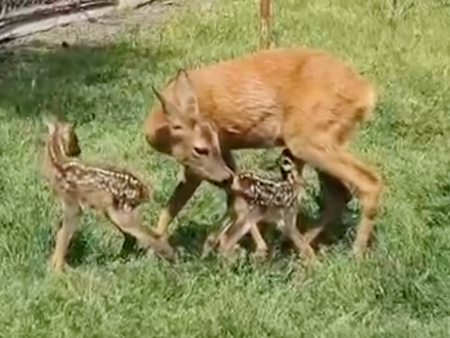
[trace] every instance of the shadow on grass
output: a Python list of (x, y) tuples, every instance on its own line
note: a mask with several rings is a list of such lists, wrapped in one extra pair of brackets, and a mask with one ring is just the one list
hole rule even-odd
[[(31, 44), (0, 49), (0, 109), (6, 112), (6, 118), (34, 118), (39, 115), (41, 107), (47, 107), (50, 102), (56, 101), (58, 106), (70, 118), (76, 118), (81, 124), (95, 119), (107, 117), (117, 121), (134, 117), (123, 113), (129, 111), (127, 106), (132, 104), (129, 93), (139, 93), (143, 88), (142, 80), (153, 81), (152, 77), (161, 69), (161, 62), (166, 63), (181, 54), (168, 47), (160, 44), (156, 45), (135, 46), (128, 42), (100, 45), (50, 45), (39, 42)], [(138, 78), (133, 74), (146, 74)], [(101, 116), (96, 116), (97, 112), (101, 112)]]
[(216, 227), (212, 227), (211, 224), (198, 223), (190, 221), (186, 224), (177, 227), (170, 239), (171, 244), (176, 248), (187, 253), (194, 258), (200, 258), (202, 253), (203, 245), (207, 237)]
[[(329, 246), (335, 244), (344, 242), (347, 245), (351, 245), (355, 231), (355, 227), (357, 223), (355, 219), (353, 219), (358, 213), (357, 211), (351, 210), (347, 206), (340, 219), (336, 221), (327, 228), (321, 233), (317, 237), (311, 244), (316, 249), (321, 246)], [(319, 214), (315, 215), (314, 219), (309, 213), (301, 213), (301, 214), (297, 223), (297, 227), (301, 233), (303, 233), (312, 228), (318, 220)]]
[[(211, 232), (219, 229), (218, 226), (213, 227), (209, 224), (205, 224), (193, 222), (188, 222), (187, 224), (177, 227), (170, 239), (171, 244), (179, 250), (186, 253), (189, 259), (200, 259), (202, 252), (204, 243), (207, 237)], [(281, 233), (276, 227), (269, 224), (263, 224), (260, 228), (261, 233), (268, 245), (271, 252), (271, 260), (275, 261), (282, 261), (296, 254), (296, 249), (292, 242)], [(348, 217), (343, 217), (342, 221), (338, 222), (320, 235), (316, 239), (312, 244), (315, 249), (321, 246), (331, 246), (331, 245), (344, 242), (346, 246), (350, 247), (354, 236), (354, 220), (344, 219)], [(255, 245), (250, 234), (246, 234), (239, 244), (246, 253), (250, 254), (255, 251)], [(303, 212), (298, 223), (299, 230), (303, 233), (314, 221)], [(211, 256), (217, 256), (217, 250)], [(351, 214), (348, 210), (345, 214)]]
[[(66, 261), (72, 267), (92, 264), (99, 265), (107, 265), (115, 261), (126, 261), (132, 258), (138, 258), (145, 255), (145, 250), (134, 247), (124, 252), (122, 250), (118, 253), (110, 248), (100, 247), (96, 244), (97, 240), (96, 235), (86, 229), (76, 231), (69, 246)], [(182, 254), (183, 260), (193, 261), (201, 259), (203, 245), (208, 235), (213, 231), (219, 229), (208, 224), (192, 222), (186, 224), (178, 227), (174, 232), (170, 238), (170, 243), (178, 251)], [(290, 260), (293, 256), (297, 254), (295, 247), (289, 239), (285, 238), (275, 226), (267, 225), (260, 226), (261, 233), (269, 247), (270, 252), (266, 263), (279, 264)], [(349, 236), (349, 229), (353, 222), (344, 221), (339, 223), (328, 232), (317, 238), (313, 245), (316, 249), (322, 245), (332, 245), (344, 241), (346, 246), (350, 246), (353, 236)], [(251, 255), (255, 250), (255, 245), (249, 233), (239, 243), (246, 255)], [(45, 235), (50, 240), (46, 243), (47, 251), (50, 255), (54, 251), (55, 242), (55, 233)], [(307, 224), (312, 221), (306, 215), (302, 215), (301, 224)], [(207, 259), (220, 259), (220, 253), (216, 251)], [(124, 242), (125, 238), (121, 238), (121, 247)], [(301, 232), (306, 229), (300, 228)]]
[(91, 244), (95, 242), (90, 233), (79, 231), (75, 233), (68, 251), (67, 260), (68, 264), (73, 267), (76, 267), (89, 264), (95, 262), (96, 265), (105, 265), (111, 263), (119, 258), (115, 253), (110, 250), (101, 250), (95, 246)]

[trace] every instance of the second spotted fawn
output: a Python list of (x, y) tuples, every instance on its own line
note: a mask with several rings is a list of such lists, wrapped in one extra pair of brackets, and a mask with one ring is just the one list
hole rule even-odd
[[(224, 223), (220, 231), (209, 236), (205, 243), (203, 255), (208, 254), (212, 248), (219, 245), (226, 255), (230, 254), (240, 239), (250, 231), (253, 231), (253, 235), (260, 233), (255, 230), (261, 222), (276, 223), (285, 236), (290, 238), (301, 254), (308, 258), (314, 257), (314, 252), (310, 245), (306, 242), (296, 227), (296, 220), (299, 209), (298, 198), (303, 189), (303, 180), (294, 162), (291, 158), (289, 151), (285, 149), (280, 159), (280, 167), (282, 180), (269, 180), (250, 172), (243, 172), (234, 176), (231, 186), (231, 191), (233, 198), (228, 209), (229, 221)], [(256, 235), (256, 256), (265, 256), (268, 250), (267, 245), (261, 235)]]
[(142, 204), (149, 201), (151, 194), (151, 190), (135, 176), (130, 172), (104, 165), (91, 165), (81, 162), (78, 158), (81, 152), (78, 139), (73, 125), (54, 116), (47, 116), (45, 120), (48, 128), (48, 138), (46, 142), (43, 164), (44, 173), (49, 182), (53, 192), (61, 204), (63, 213), (56, 236), (56, 245), (52, 258), (52, 267), (60, 271), (65, 265), (65, 257), (73, 234), (76, 229), (79, 215), (83, 207), (90, 207), (104, 214), (121, 232), (125, 238), (123, 250), (128, 249), (137, 244), (147, 249), (151, 248), (158, 254), (168, 259), (173, 259), (175, 254), (173, 249), (166, 240), (155, 235), (152, 230), (143, 226), (138, 208)]

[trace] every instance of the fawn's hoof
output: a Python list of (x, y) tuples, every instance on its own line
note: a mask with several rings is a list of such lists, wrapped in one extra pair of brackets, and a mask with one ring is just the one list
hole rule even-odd
[(217, 237), (215, 233), (211, 234), (206, 238), (206, 239), (203, 245), (201, 258), (204, 259), (209, 256), (216, 247), (217, 245)]
[(258, 261), (264, 261), (268, 259), (268, 249), (256, 249), (254, 253), (252, 254), (252, 258)]
[(53, 256), (51, 260), (51, 268), (53, 271), (60, 272), (64, 271), (66, 267), (66, 264), (63, 260), (58, 257)]
[(164, 259), (168, 261), (173, 262), (177, 259), (177, 254), (175, 249), (167, 243), (168, 244), (164, 243), (163, 245), (159, 244), (154, 248), (155, 253)]
[(356, 241), (353, 246), (352, 250), (355, 257), (359, 259), (361, 259), (365, 256), (367, 248), (365, 244), (360, 243), (357, 241)]

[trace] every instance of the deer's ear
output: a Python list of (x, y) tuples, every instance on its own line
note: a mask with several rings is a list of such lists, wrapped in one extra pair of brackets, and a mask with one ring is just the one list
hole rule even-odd
[(181, 113), (186, 116), (193, 117), (197, 117), (199, 112), (198, 101), (193, 84), (188, 74), (184, 69), (180, 69), (177, 74), (175, 81), (175, 94), (177, 98), (179, 105)]
[(177, 107), (163, 96), (152, 84), (151, 88), (160, 103), (163, 110), (167, 117), (171, 120), (175, 119), (175, 118), (179, 117), (180, 113)]

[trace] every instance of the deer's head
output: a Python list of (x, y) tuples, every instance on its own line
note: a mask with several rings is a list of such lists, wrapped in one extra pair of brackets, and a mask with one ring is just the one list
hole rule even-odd
[(79, 140), (75, 131), (76, 124), (67, 122), (60, 119), (54, 115), (48, 115), (44, 117), (44, 121), (47, 126), (48, 130), (48, 136), (49, 142), (56, 142), (61, 148), (63, 152), (64, 156), (73, 157), (79, 156), (81, 154), (81, 150), (79, 144)]
[(200, 177), (211, 182), (220, 184), (231, 179), (233, 174), (230, 168), (227, 166), (222, 157), (218, 131), (214, 124), (200, 115), (197, 97), (193, 85), (186, 71), (180, 70), (172, 83), (173, 89), (173, 94), (170, 99), (164, 96), (153, 87), (153, 90), (161, 104), (164, 113), (169, 124), (171, 144), (171, 154), (178, 162)]

